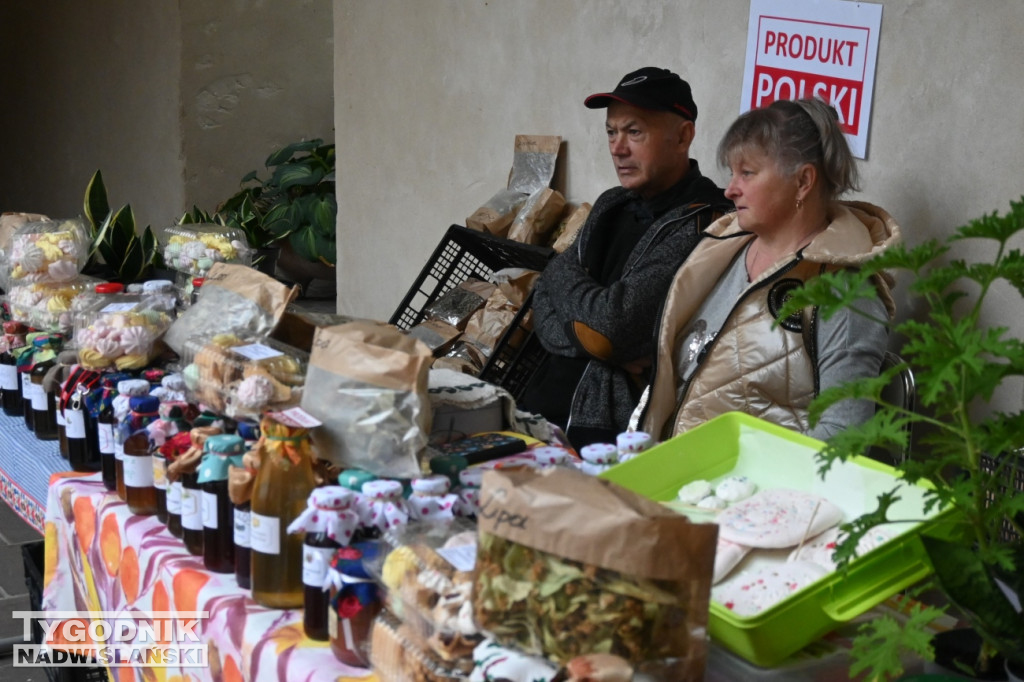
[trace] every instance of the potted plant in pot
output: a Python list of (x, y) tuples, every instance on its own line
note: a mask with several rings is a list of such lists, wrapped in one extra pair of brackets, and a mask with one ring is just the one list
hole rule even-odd
[(218, 207), (215, 216), (219, 222), (244, 229), (254, 249), (281, 245), (278, 268), (285, 277), (301, 285), (305, 292), (313, 279), (328, 280), (332, 286), (335, 278), (336, 247), (335, 144), (324, 144), (322, 138), (290, 143), (269, 155), (265, 163), (270, 175), (262, 180), (254, 170), (242, 178), (242, 188)]
[[(1024, 412), (993, 412), (988, 403), (1000, 387), (1024, 374), (1024, 342), (1011, 336), (1005, 327), (982, 324), (985, 306), (1008, 305), (1004, 298), (1012, 294), (1018, 310), (1024, 299), (1024, 255), (1009, 244), (1024, 231), (1024, 197), (1002, 215), (995, 212), (970, 221), (944, 240), (932, 240), (915, 247), (898, 246), (865, 263), (861, 270), (826, 274), (794, 292), (779, 314), (779, 319), (814, 305), (826, 318), (845, 305), (857, 310), (857, 300), (875, 294), (870, 278), (885, 271), (907, 271), (910, 293), (921, 301), (924, 320), (908, 319), (891, 326), (897, 338), (906, 339), (899, 351), (906, 365), (891, 368), (878, 377), (859, 380), (824, 391), (810, 406), (814, 424), (827, 406), (844, 399), (868, 399), (878, 406), (871, 420), (830, 437), (818, 457), (823, 471), (838, 460), (866, 453), (873, 445), (895, 452), (907, 448), (910, 426), (915, 435), (910, 456), (896, 464), (898, 476), (930, 488), (926, 498), (928, 506), (951, 507), (956, 520), (949, 539), (923, 538), (934, 573), (934, 584), (982, 639), (978, 663), (983, 669), (998, 654), (1005, 658), (1009, 670), (1024, 670), (1024, 495)], [(943, 609), (918, 604), (904, 625), (885, 618), (863, 625), (854, 648), (853, 674), (866, 669), (874, 680), (895, 676), (902, 671), (899, 655), (902, 646), (930, 659), (934, 654), (926, 626)], [(895, 496), (891, 493), (879, 496), (877, 510), (845, 525), (846, 538), (836, 551), (841, 564), (851, 558), (858, 540), (874, 526), (892, 520), (886, 516)], [(914, 369), (919, 409), (912, 411), (883, 399), (883, 389), (908, 364)], [(958, 257), (969, 243), (991, 251), (990, 257), (969, 262)]]
[(155, 235), (149, 225), (139, 231), (130, 204), (126, 204), (115, 211), (111, 210), (101, 172), (97, 170), (88, 183), (85, 194), (83, 209), (91, 231), (91, 245), (85, 273), (126, 284), (145, 280), (154, 268), (163, 266), (157, 247)]

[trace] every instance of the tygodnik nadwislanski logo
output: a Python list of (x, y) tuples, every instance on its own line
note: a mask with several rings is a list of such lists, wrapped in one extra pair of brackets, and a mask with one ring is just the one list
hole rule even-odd
[(24, 641), (33, 643), (15, 644), (13, 648), (13, 666), (18, 667), (164, 667), (186, 668), (208, 667), (208, 645), (202, 642), (197, 630), (201, 622), (208, 617), (208, 612), (175, 612), (13, 611), (13, 619), (22, 619)]

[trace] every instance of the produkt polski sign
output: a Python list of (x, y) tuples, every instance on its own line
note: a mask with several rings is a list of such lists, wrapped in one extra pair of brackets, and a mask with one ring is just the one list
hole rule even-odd
[(740, 111), (763, 107), (776, 100), (816, 97), (829, 102), (837, 110), (842, 128), (855, 156), (865, 159), (882, 6), (841, 0), (818, 0), (796, 3), (786, 0), (751, 0), (745, 73)]

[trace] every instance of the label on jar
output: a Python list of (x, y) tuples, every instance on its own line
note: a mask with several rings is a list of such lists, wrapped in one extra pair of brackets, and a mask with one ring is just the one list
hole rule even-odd
[(325, 547), (313, 547), (309, 545), (303, 545), (303, 569), (302, 573), (304, 585), (317, 588), (322, 588), (329, 568), (330, 562), (337, 548)]
[(115, 435), (113, 447), (113, 452), (115, 459), (119, 461), (123, 461), (125, 457), (124, 448), (123, 442), (119, 442)]
[(234, 528), (234, 542), (237, 547), (248, 548), (251, 546), (250, 541), (250, 512), (247, 510), (242, 510), (236, 507), (234, 510), (233, 522)]
[(69, 409), (65, 414), (65, 427), (66, 437), (70, 439), (84, 439), (86, 436), (84, 411)]
[(126, 487), (140, 488), (153, 487), (153, 471), (152, 458), (149, 454), (141, 456), (125, 456), (123, 460), (123, 479)]
[(180, 515), (182, 507), (181, 498), (182, 486), (180, 481), (175, 482), (170, 484), (167, 491), (166, 504), (168, 513)]
[(109, 423), (97, 423), (99, 452), (103, 455), (113, 455), (115, 450), (113, 429), (113, 425)]
[(218, 518), (217, 511), (218, 495), (202, 490), (201, 495), (202, 521), (203, 527), (213, 530), (218, 529)]
[(265, 554), (276, 555), (281, 553), (280, 518), (262, 515), (251, 511), (250, 539), (251, 549)]
[(203, 526), (203, 517), (199, 491), (195, 489), (189, 488), (182, 486), (181, 493), (181, 518), (183, 528), (191, 530), (202, 530)]
[(152, 461), (153, 477), (153, 486), (159, 490), (166, 490), (168, 486), (166, 475), (166, 459), (162, 456), (154, 456), (151, 457)]
[(19, 389), (18, 374), (15, 365), (0, 364), (0, 389), (4, 390), (13, 391)]
[(252, 344), (231, 347), (232, 352), (242, 355), (251, 360), (263, 360), (283, 356), (284, 353), (263, 344), (257, 343)]
[(48, 396), (41, 384), (37, 384), (29, 380), (26, 385), (28, 389), (31, 402), (32, 409), (39, 412), (46, 412), (48, 409)]
[(23, 400), (30, 401), (31, 399), (31, 382), (29, 376), (25, 373), (19, 373), (19, 377), (21, 385), (21, 391)]
[(58, 426), (67, 426), (66, 419), (63, 411), (60, 406), (60, 399), (57, 393), (53, 394), (53, 399), (55, 407), (55, 414), (56, 422)]

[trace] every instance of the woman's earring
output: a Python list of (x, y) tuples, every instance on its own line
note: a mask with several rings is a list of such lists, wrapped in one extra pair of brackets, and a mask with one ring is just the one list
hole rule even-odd
[(803, 199), (799, 198), (797, 198), (796, 202), (796, 206), (798, 210), (801, 210), (803, 206)]

